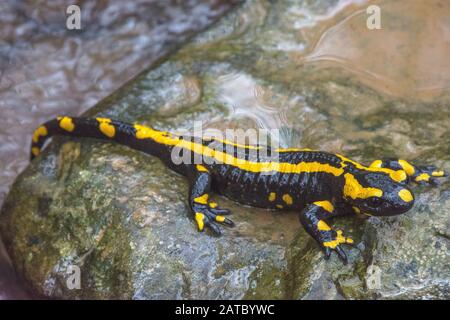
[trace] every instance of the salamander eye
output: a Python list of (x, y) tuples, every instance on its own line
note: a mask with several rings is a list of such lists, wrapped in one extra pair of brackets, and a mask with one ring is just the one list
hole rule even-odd
[(368, 199), (368, 204), (372, 207), (379, 207), (383, 202), (383, 200), (381, 198), (377, 197), (372, 197)]

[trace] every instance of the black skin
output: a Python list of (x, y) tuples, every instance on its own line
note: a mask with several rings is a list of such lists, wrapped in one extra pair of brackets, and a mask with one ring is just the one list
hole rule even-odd
[[(397, 159), (383, 159), (377, 165), (380, 169), (363, 166), (339, 155), (319, 151), (287, 150), (272, 150), (262, 147), (238, 146), (211, 138), (180, 137), (173, 134), (154, 131), (158, 137), (151, 135), (144, 138), (140, 137), (139, 127), (118, 121), (107, 119), (109, 128), (114, 127), (114, 135), (107, 136), (100, 127), (101, 120), (90, 118), (78, 118), (60, 117), (43, 124), (40, 128), (45, 127), (46, 134), (39, 134), (37, 129), (32, 146), (32, 159), (38, 154), (47, 139), (54, 135), (63, 135), (77, 137), (87, 137), (113, 141), (157, 157), (173, 170), (187, 177), (189, 184), (189, 205), (200, 230), (206, 226), (217, 235), (221, 234), (220, 224), (234, 226), (233, 222), (224, 215), (230, 214), (229, 210), (221, 208), (209, 200), (210, 193), (214, 191), (242, 204), (277, 210), (281, 209), (299, 212), (299, 219), (304, 228), (316, 241), (323, 250), (327, 259), (334, 250), (343, 262), (347, 264), (347, 256), (342, 248), (342, 244), (352, 244), (352, 240), (343, 236), (342, 231), (332, 229), (325, 222), (336, 217), (352, 214), (356, 211), (375, 216), (389, 216), (401, 214), (412, 208), (414, 201), (412, 194), (406, 185), (413, 180), (419, 183), (436, 184), (436, 166), (415, 166), (408, 163), (415, 172), (407, 176), (405, 172), (401, 172), (407, 178), (398, 182), (384, 169), (404, 170)], [(217, 161), (208, 154), (201, 154), (158, 140), (158, 139), (176, 139), (187, 143), (191, 142), (212, 150), (217, 150), (256, 165), (248, 167)], [(358, 183), (361, 188), (382, 190), (382, 195), (359, 197), (354, 198), (348, 191), (348, 176)], [(291, 165), (306, 164), (306, 170), (291, 172), (274, 169), (267, 172), (257, 165), (271, 162)], [(188, 157), (191, 161), (178, 162), (173, 160), (173, 153)], [(312, 170), (323, 165), (328, 166), (335, 170), (340, 170), (337, 175), (321, 169)], [(420, 175), (425, 173), (429, 175), (430, 179), (418, 181), (414, 180)], [(411, 196), (406, 200), (398, 195), (403, 192)], [(439, 171), (439, 177), (445, 176), (443, 172)], [(322, 205), (325, 201), (329, 205)]]

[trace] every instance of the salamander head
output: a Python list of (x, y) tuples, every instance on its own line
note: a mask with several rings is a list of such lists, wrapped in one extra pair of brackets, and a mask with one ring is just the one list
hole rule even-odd
[(382, 216), (389, 216), (401, 214), (411, 209), (414, 203), (414, 197), (412, 193), (406, 186), (405, 181), (394, 180), (391, 175), (385, 172), (381, 172), (361, 170), (344, 173), (345, 180), (344, 189), (344, 199), (353, 206), (355, 210), (369, 215)]

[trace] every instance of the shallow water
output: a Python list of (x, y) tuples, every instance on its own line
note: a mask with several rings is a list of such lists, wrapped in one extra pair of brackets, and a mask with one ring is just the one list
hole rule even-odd
[[(443, 0), (422, 1), (418, 0), (378, 1), (329, 1), (329, 5), (290, 1), (279, 1), (277, 10), (268, 12), (264, 2), (256, 4), (239, 18), (240, 24), (226, 34), (217, 35), (217, 41), (203, 46), (216, 45), (218, 51), (213, 58), (227, 60), (233, 55), (233, 50), (249, 50), (245, 61), (235, 61), (234, 65), (248, 72), (234, 71), (226, 73), (215, 80), (215, 88), (222, 104), (231, 111), (230, 118), (246, 118), (254, 126), (268, 129), (280, 128), (280, 145), (300, 147), (299, 143), (302, 132), (294, 132), (288, 128), (295, 126), (290, 121), (289, 113), (299, 104), (304, 105), (302, 116), (305, 124), (310, 121), (305, 95), (293, 95), (287, 98), (275, 95), (276, 89), (258, 82), (257, 77), (267, 78), (296, 89), (309, 86), (313, 82), (326, 82), (330, 79), (360, 83), (380, 93), (386, 101), (400, 99), (412, 105), (423, 103), (448, 104), (450, 99), (450, 2)], [(370, 15), (365, 11), (369, 5), (378, 5), (381, 10), (381, 30), (368, 30), (366, 21)], [(371, 103), (366, 105), (367, 100), (362, 95), (345, 111), (356, 115), (364, 109), (376, 111), (376, 106)], [(346, 117), (338, 109), (323, 105), (317, 107), (329, 114), (341, 117), (333, 119), (337, 124)], [(357, 132), (357, 126), (350, 127), (346, 121), (342, 122), (342, 134), (349, 136), (368, 133)], [(192, 50), (186, 50), (186, 56), (196, 54), (196, 47)], [(342, 146), (330, 146), (330, 151), (339, 151)], [(258, 29), (256, 36), (248, 30)], [(259, 46), (266, 52), (254, 50)], [(212, 120), (212, 125), (217, 125), (217, 121)], [(444, 115), (443, 121), (450, 122)]]
[(306, 64), (315, 64), (317, 68), (335, 66), (357, 77), (360, 81), (373, 88), (386, 94), (415, 99), (428, 100), (444, 95), (450, 90), (450, 15), (450, 2), (443, 0), (433, 0), (429, 1), (412, 0), (408, 1), (369, 1), (381, 7), (381, 30), (369, 30), (364, 23), (367, 18), (366, 5), (361, 8), (349, 6), (343, 14), (345, 18), (337, 23), (335, 16), (321, 22), (321, 25), (313, 28), (325, 28), (319, 39), (313, 39), (314, 46), (311, 51), (301, 58)]
[[(75, 1), (64, 0), (52, 1), (0, 1), (0, 205), (15, 178), (28, 163), (30, 141), (33, 130), (41, 123), (59, 114), (79, 115), (141, 71), (154, 63), (192, 35), (210, 24), (232, 6), (233, 1), (216, 0), (160, 1), (138, 0), (134, 1), (104, 0), (83, 2), (81, 6), (81, 31), (68, 31), (65, 26), (65, 9)], [(8, 263), (2, 255), (3, 250), (0, 245), (0, 276), (0, 297), (20, 297), (22, 293), (14, 288), (14, 280), (7, 268)]]

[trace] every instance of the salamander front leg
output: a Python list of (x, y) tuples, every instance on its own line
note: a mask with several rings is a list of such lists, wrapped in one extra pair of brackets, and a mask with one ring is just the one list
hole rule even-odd
[(377, 160), (373, 161), (370, 167), (387, 168), (395, 170), (404, 170), (410, 179), (410, 181), (413, 181), (419, 184), (428, 185), (438, 185), (438, 178), (445, 177), (446, 173), (442, 170), (437, 169), (437, 167), (433, 165), (414, 165), (409, 162), (405, 160), (400, 159), (386, 158), (388, 159)]
[(344, 236), (342, 230), (334, 230), (326, 223), (326, 219), (342, 214), (336, 210), (330, 201), (317, 201), (305, 207), (300, 214), (300, 221), (305, 229), (318, 243), (325, 253), (326, 260), (330, 257), (332, 251), (335, 251), (345, 265), (347, 262), (347, 257), (340, 244), (353, 244), (353, 240)]
[(230, 214), (229, 210), (218, 207), (217, 203), (209, 201), (209, 193), (211, 189), (211, 175), (205, 167), (201, 165), (197, 165), (192, 170), (189, 178), (191, 182), (190, 189), (189, 203), (199, 230), (199, 231), (203, 231), (205, 226), (209, 227), (215, 234), (219, 235), (222, 233), (218, 223), (224, 224), (228, 226), (234, 226), (234, 223), (229, 219), (224, 216)]

